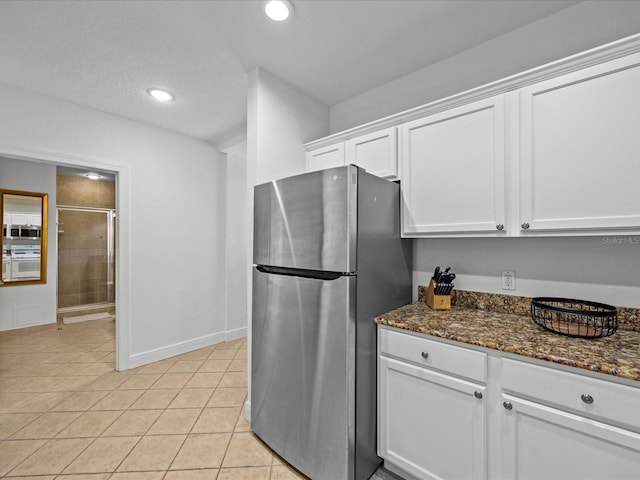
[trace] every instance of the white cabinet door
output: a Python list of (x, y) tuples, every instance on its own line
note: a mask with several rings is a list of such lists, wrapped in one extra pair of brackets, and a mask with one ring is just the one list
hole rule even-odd
[(503, 394), (502, 399), (503, 403), (502, 440), (503, 478), (513, 480), (610, 480), (637, 479), (640, 471), (640, 434), (526, 400)]
[(399, 127), (403, 194), (403, 213), (402, 220), (404, 236), (425, 236), (442, 234), (479, 233), (490, 233), (504, 234), (505, 202), (505, 147), (504, 96), (500, 95), (407, 123)]
[(379, 357), (379, 455), (392, 464), (420, 479), (486, 479), (485, 412), (485, 387), (437, 372), (385, 357)]
[(524, 231), (541, 231), (593, 229), (640, 229), (640, 190), (636, 182), (640, 175), (640, 53), (526, 87), (521, 92), (521, 224)]
[(307, 171), (313, 171), (345, 165), (345, 160), (344, 143), (341, 142), (336, 144), (308, 151), (306, 155), (307, 157)]
[(393, 179), (397, 178), (396, 127), (389, 128), (351, 139), (346, 142), (346, 164), (354, 164), (364, 168), (367, 172), (382, 178)]
[(27, 214), (22, 214), (14, 213), (12, 214), (11, 215), (11, 224), (16, 225), (30, 225), (29, 220), (29, 215)]

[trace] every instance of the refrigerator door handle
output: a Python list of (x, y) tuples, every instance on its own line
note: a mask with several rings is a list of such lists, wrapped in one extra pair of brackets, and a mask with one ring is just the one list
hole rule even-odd
[(322, 280), (335, 280), (343, 276), (349, 275), (341, 272), (321, 271), (317, 270), (297, 269), (284, 267), (257, 265), (256, 268), (259, 272), (278, 275), (295, 276), (297, 277), (310, 278)]

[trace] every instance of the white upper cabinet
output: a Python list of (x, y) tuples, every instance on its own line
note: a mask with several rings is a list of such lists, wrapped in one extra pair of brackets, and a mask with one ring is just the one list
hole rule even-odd
[(307, 171), (313, 171), (345, 165), (344, 141), (339, 143), (307, 151), (306, 155), (307, 159)]
[(640, 235), (640, 190), (637, 185), (640, 168), (640, 39), (640, 34), (436, 101), (305, 145), (309, 170), (353, 163), (380, 177), (401, 181), (403, 197), (402, 214), (402, 236), (409, 237), (501, 237), (604, 235)]
[(378, 131), (351, 139), (346, 141), (345, 146), (346, 164), (354, 164), (363, 168), (369, 173), (383, 178), (394, 179), (398, 177), (397, 166), (396, 135), (396, 128), (392, 127)]
[(380, 177), (394, 180), (398, 178), (397, 165), (397, 154), (396, 127), (391, 127), (363, 135), (343, 141), (338, 141), (334, 143), (307, 150), (307, 163), (308, 171), (314, 171), (349, 164), (353, 164), (364, 168), (367, 172)]
[(400, 157), (402, 173), (403, 208), (403, 236), (431, 236), (464, 233), (504, 235), (505, 202), (505, 128), (504, 95), (499, 95), (400, 125)]
[(522, 232), (570, 232), (607, 230), (624, 232), (640, 230), (640, 190), (637, 184), (640, 172), (640, 54), (635, 54), (544, 81), (524, 88), (520, 92), (521, 105), (520, 226)]

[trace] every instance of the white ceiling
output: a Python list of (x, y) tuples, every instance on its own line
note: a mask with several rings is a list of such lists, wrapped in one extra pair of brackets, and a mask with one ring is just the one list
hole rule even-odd
[[(258, 65), (330, 106), (452, 55), (578, 3), (574, 1), (492, 0), (389, 0), (322, 1), (292, 0), (296, 11), (292, 20), (281, 23), (270, 22), (260, 11), (260, 0), (212, 1), (77, 1), (0, 1), (0, 82), (20, 87), (215, 143), (226, 141), (245, 131), (247, 73)], [(166, 87), (178, 96), (171, 104), (155, 104), (144, 92), (151, 86)]]

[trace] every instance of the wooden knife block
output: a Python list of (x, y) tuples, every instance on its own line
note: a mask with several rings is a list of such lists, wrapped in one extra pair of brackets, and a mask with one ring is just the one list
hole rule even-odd
[(438, 295), (434, 294), (434, 292), (436, 285), (433, 279), (431, 279), (426, 293), (426, 302), (428, 306), (435, 310), (450, 310), (451, 306), (451, 295)]

